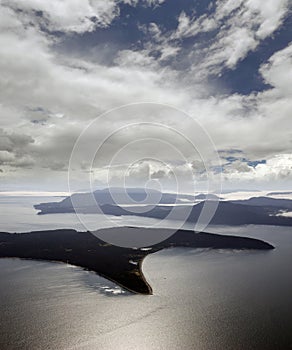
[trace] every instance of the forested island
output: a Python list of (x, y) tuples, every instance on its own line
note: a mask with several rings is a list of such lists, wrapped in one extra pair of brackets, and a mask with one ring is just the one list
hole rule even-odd
[[(152, 294), (152, 289), (144, 277), (142, 270), (142, 264), (143, 260), (147, 255), (169, 247), (185, 247), (219, 249), (248, 249), (267, 250), (275, 248), (270, 244), (260, 240), (251, 238), (217, 234), (207, 233), (196, 233), (193, 231), (179, 230), (164, 241), (149, 247), (141, 248), (124, 248), (112, 245), (105, 242), (89, 232), (78, 232), (72, 229), (61, 229), (59, 230), (41, 231), (22, 233), (0, 233), (0, 258), (17, 258), (41, 260), (57, 261), (74, 265), (95, 272), (101, 276), (113, 281), (121, 286), (134, 293), (147, 294)], [(124, 227), (120, 230), (138, 230), (142, 229), (148, 231), (153, 234), (156, 229), (135, 228), (131, 227)], [(104, 234), (111, 233), (112, 228), (102, 230)]]

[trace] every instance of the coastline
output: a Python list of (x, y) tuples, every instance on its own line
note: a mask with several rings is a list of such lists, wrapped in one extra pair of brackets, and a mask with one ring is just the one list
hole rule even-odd
[[(65, 263), (80, 267), (85, 270), (94, 272), (98, 275), (113, 282), (132, 293), (146, 295), (152, 295), (153, 291), (143, 272), (143, 262), (145, 257), (158, 251), (172, 247), (195, 248), (226, 249), (237, 249), (270, 250), (275, 248), (270, 244), (260, 240), (251, 238), (236, 236), (205, 233), (194, 233), (193, 231), (179, 230), (172, 236), (159, 244), (153, 245), (151, 250), (146, 251), (142, 249), (124, 248), (107, 244), (89, 232), (80, 232), (73, 230), (54, 230), (52, 231), (38, 231), (34, 232), (13, 234), (4, 232), (0, 233), (0, 258), (16, 258), (34, 260), (52, 261)], [(131, 264), (131, 261), (136, 261), (137, 265)]]

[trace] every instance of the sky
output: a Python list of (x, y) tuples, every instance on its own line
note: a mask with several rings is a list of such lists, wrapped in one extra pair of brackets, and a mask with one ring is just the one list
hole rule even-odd
[(89, 183), (95, 188), (110, 185), (138, 186), (148, 184), (164, 189), (174, 188), (178, 181), (185, 192), (194, 185), (204, 187), (207, 180), (218, 187), (248, 189), (291, 189), (292, 179), (292, 48), (291, 3), (287, 0), (219, 0), (215, 1), (165, 0), (0, 0), (0, 191), (66, 191), (68, 187), (68, 173), (74, 181), (73, 190), (87, 188)]

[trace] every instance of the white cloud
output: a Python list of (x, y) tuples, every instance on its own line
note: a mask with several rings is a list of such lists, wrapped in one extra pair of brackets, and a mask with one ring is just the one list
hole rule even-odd
[[(127, 64), (126, 60), (130, 57), (131, 52), (127, 52), (116, 67), (108, 67), (66, 57), (61, 60), (54, 53), (51, 48), (51, 38), (39, 31), (37, 27), (27, 26), (21, 15), (5, 7), (0, 7), (5, 10), (0, 12), (7, 20), (0, 23), (7, 23), (5, 28), (0, 35), (0, 68), (2, 73), (0, 79), (1, 98), (0, 103), (0, 115), (1, 125), (10, 135), (17, 126), (20, 134), (30, 134), (35, 141), (33, 145), (23, 145), (23, 157), (29, 155), (34, 158), (36, 166), (59, 170), (66, 168), (71, 150), (77, 137), (88, 121), (108, 109), (129, 103), (140, 101), (152, 101), (183, 104), (183, 94), (179, 94), (174, 87), (164, 87), (168, 80), (163, 78), (164, 74), (161, 70), (145, 69), (145, 62), (137, 60), (137, 67)], [(16, 166), (16, 161), (7, 163), (11, 167)], [(18, 161), (17, 167), (26, 163)], [(140, 56), (134, 52), (133, 55)]]
[(258, 27), (256, 30), (256, 37), (260, 39), (264, 39), (275, 31), (281, 24), (283, 20), (287, 14), (289, 10), (289, 0), (277, 0), (279, 1), (269, 0), (264, 2), (260, 0), (248, 0), (246, 5), (250, 14), (250, 18), (254, 14), (258, 15), (260, 19), (257, 20)]
[(292, 43), (282, 50), (277, 52), (269, 59), (268, 63), (262, 65), (260, 71), (266, 82), (275, 88), (271, 91), (274, 94), (278, 94), (279, 96), (286, 97), (292, 96), (292, 83), (291, 85), (292, 77)]
[(223, 31), (218, 34), (215, 42), (209, 49), (208, 53), (208, 57), (203, 64), (198, 68), (211, 69), (212, 74), (218, 72), (225, 66), (228, 68), (235, 68), (238, 62), (245, 57), (250, 50), (253, 50), (257, 47), (258, 43), (254, 36), (247, 28), (243, 27), (237, 27), (232, 29), (227, 33)]
[[(8, 22), (11, 18), (11, 11), (18, 12), (18, 16), (22, 18), (22, 21), (27, 21), (28, 25), (34, 24), (43, 28), (49, 31), (58, 31), (72, 33), (81, 33), (93, 31), (98, 27), (108, 27), (111, 23), (120, 13), (120, 9), (119, 4), (124, 3), (135, 7), (139, 2), (147, 6), (155, 7), (160, 5), (166, 0), (80, 0), (52, 0), (48, 1), (36, 0), (1, 0), (1, 9), (3, 16), (3, 20), (0, 26), (7, 28), (18, 24)], [(13, 21), (16, 21), (14, 16)]]
[(32, 18), (34, 22), (39, 24), (51, 31), (59, 31), (80, 33), (93, 30), (98, 26), (107, 27), (119, 12), (116, 0), (97, 0), (93, 1), (87, 0), (61, 0), (63, 1), (55, 0), (46, 1), (38, 0), (11, 0), (7, 1), (3, 0), (3, 4), (16, 11), (21, 10), (31, 18)]
[(278, 155), (266, 160), (268, 161), (264, 164), (259, 164), (254, 167), (248, 165), (244, 162), (240, 161), (236, 161), (229, 165), (225, 167), (224, 172), (224, 176), (226, 180), (239, 182), (242, 181), (272, 182), (275, 181), (288, 180), (292, 181), (292, 154), (282, 154)]
[(149, 7), (150, 6), (156, 6), (160, 5), (166, 1), (164, 0), (145, 0)]
[[(151, 24), (147, 30), (153, 36), (153, 42), (147, 43), (142, 50), (121, 50), (116, 58), (114, 66), (95, 64), (89, 60), (72, 58), (65, 53), (62, 57), (52, 49), (53, 38), (40, 30), (38, 24), (47, 18), (47, 29), (79, 33), (92, 30), (97, 25), (108, 25), (117, 13), (112, 2), (73, 2), (65, 1), (61, 3), (55, 0), (47, 3), (36, 0), (1, 2), (0, 9), (0, 88), (1, 92), (0, 107), (0, 125), (5, 130), (0, 132), (0, 159), (2, 180), (8, 171), (14, 172), (13, 178), (35, 179), (39, 173), (44, 177), (52, 173), (65, 172), (73, 145), (80, 132), (90, 120), (106, 110), (133, 102), (155, 102), (169, 104), (185, 111), (198, 120), (211, 136), (218, 149), (241, 149), (245, 158), (252, 160), (268, 159), (267, 164), (250, 167), (244, 162), (235, 162), (225, 170), (225, 177), (233, 181), (254, 176), (259, 180), (270, 179), (291, 178), (289, 155), (292, 147), (291, 118), (291, 83), (292, 77), (291, 46), (276, 53), (261, 67), (260, 72), (271, 88), (261, 93), (245, 95), (214, 96), (206, 94), (202, 97), (201, 90), (208, 92), (208, 88), (203, 81), (198, 81), (199, 74), (192, 80), (190, 71), (178, 72), (166, 63), (168, 59), (175, 58), (178, 52), (183, 49), (178, 43), (178, 39), (217, 28), (219, 32), (211, 46), (197, 52), (201, 59), (195, 71), (220, 72), (222, 65), (232, 68), (266, 36), (271, 34), (280, 24), (286, 13), (286, 1), (270, 2), (248, 1), (244, 2), (232, 1), (217, 2), (215, 15), (193, 19), (181, 14), (175, 40), (171, 33), (165, 35), (159, 24)], [(157, 138), (168, 139), (187, 153), (189, 163), (172, 164), (178, 174), (184, 177), (195, 158), (191, 150), (181, 143), (179, 138), (167, 135), (158, 130), (148, 134)], [(136, 171), (137, 179), (147, 172), (157, 180), (162, 179), (173, 181), (168, 169), (152, 165)], [(158, 154), (165, 160), (170, 153), (158, 148), (153, 142), (144, 145), (150, 155)], [(181, 121), (172, 115), (160, 117), (152, 116), (148, 120), (166, 119), (173, 127), (181, 130)], [(192, 168), (198, 177), (205, 176), (202, 161), (197, 161)], [(99, 128), (101, 134), (118, 126), (106, 121)], [(127, 142), (139, 134), (128, 132), (122, 141)], [(89, 19), (92, 13), (103, 19), (94, 23)], [(192, 122), (183, 126), (186, 133), (193, 131)], [(157, 59), (150, 53), (157, 48), (161, 53)], [(44, 16), (38, 18), (32, 10), (44, 11)], [(107, 154), (120, 144), (114, 140)], [(132, 116), (132, 121), (146, 118), (141, 112), (141, 116)], [(21, 5), (25, 13), (13, 11)], [(139, 156), (141, 149), (134, 149), (134, 154)], [(60, 14), (67, 9), (63, 22)], [(101, 161), (103, 166), (107, 161), (106, 156)], [(147, 5), (156, 6), (151, 0)], [(222, 27), (222, 20), (228, 22)]]
[(165, 2), (165, 0), (121, 0), (121, 2), (122, 2), (129, 5), (133, 6), (137, 6), (138, 3), (149, 6), (149, 7), (153, 6), (154, 7), (158, 6)]
[(201, 72), (200, 77), (210, 74), (219, 74), (224, 67), (233, 68), (251, 51), (255, 50), (260, 42), (272, 34), (282, 23), (289, 11), (289, 4), (288, 0), (281, 0), (277, 1), (271, 0), (266, 1), (254, 0), (243, 1), (231, 0), (217, 0), (214, 13), (208, 16), (205, 14), (197, 18), (187, 16), (183, 11), (179, 17), (177, 30), (171, 34), (170, 39), (182, 39), (195, 36), (201, 33), (215, 31), (214, 39), (209, 42), (205, 48), (205, 54), (200, 49), (197, 53), (196, 45), (190, 57), (194, 62), (194, 70)]
[[(211, 75), (219, 75), (224, 68), (234, 69), (240, 61), (244, 59), (250, 51), (254, 51), (262, 41), (273, 34), (281, 25), (291, 9), (288, 0), (281, 0), (277, 1), (271, 0), (266, 1), (252, 0), (245, 1), (241, 0), (219, 0), (215, 2), (214, 11), (197, 17), (195, 11), (193, 15), (187, 15), (183, 10), (178, 17), (178, 24), (175, 30), (166, 31), (157, 23), (152, 23), (147, 27), (142, 25), (140, 29), (151, 35), (151, 41), (144, 45), (144, 61), (147, 58), (153, 60), (153, 52), (157, 62), (162, 62), (166, 59), (172, 59), (177, 65), (176, 56), (181, 53), (180, 57), (183, 61), (183, 65), (191, 68), (191, 75), (188, 77), (193, 81), (201, 81)], [(194, 42), (193, 46), (185, 48), (183, 45), (184, 39), (193, 38)], [(205, 34), (206, 39), (202, 39), (202, 34)]]
[(116, 60), (115, 58), (115, 63), (121, 66), (139, 66), (147, 68), (156, 65), (157, 67), (157, 64), (154, 59), (154, 58), (149, 56), (147, 52), (139, 51), (125, 50), (121, 50), (122, 51), (119, 51)]

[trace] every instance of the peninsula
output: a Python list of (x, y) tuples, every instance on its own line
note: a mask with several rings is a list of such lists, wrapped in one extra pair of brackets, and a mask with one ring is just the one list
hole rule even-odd
[[(169, 247), (185, 247), (219, 249), (248, 249), (267, 250), (275, 248), (270, 244), (260, 240), (251, 238), (217, 234), (205, 233), (196, 233), (192, 231), (180, 230), (164, 241), (147, 248), (125, 248), (119, 247), (106, 243), (89, 232), (78, 232), (72, 229), (59, 229), (61, 230), (42, 231), (23, 233), (0, 233), (0, 258), (16, 258), (55, 261), (67, 263), (87, 269), (95, 272), (101, 276), (113, 281), (121, 286), (134, 293), (147, 294), (152, 294), (152, 289), (144, 277), (142, 270), (142, 264), (143, 260), (147, 255)], [(122, 230), (138, 230), (143, 228), (123, 227)], [(113, 229), (103, 229), (103, 234), (110, 233)], [(146, 229), (153, 234), (156, 229)]]

